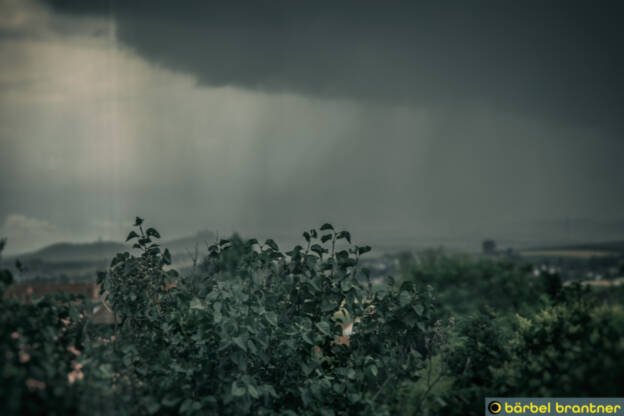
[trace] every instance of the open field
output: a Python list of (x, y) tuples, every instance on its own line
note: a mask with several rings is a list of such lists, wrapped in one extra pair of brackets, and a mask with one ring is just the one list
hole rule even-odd
[(542, 250), (528, 250), (519, 252), (520, 255), (526, 257), (547, 257), (551, 258), (555, 257), (587, 259), (595, 257), (605, 257), (618, 256), (619, 252), (610, 251), (592, 250), (570, 249), (569, 250), (563, 249), (546, 249)]

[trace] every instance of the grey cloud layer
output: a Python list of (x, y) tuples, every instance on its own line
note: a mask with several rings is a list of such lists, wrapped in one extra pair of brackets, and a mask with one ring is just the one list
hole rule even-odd
[(121, 40), (152, 61), (194, 74), (208, 85), (228, 85), (395, 102), (431, 106), (450, 106), (474, 101), (507, 111), (516, 111), (551, 122), (598, 127), (609, 133), (621, 133), (623, 124), (620, 115), (624, 109), (622, 67), (624, 60), (622, 31), (617, 28), (622, 21), (624, 5), (616, 1), (586, 2), (568, 1), (452, 1), (403, 2), (355, 1), (144, 1), (102, 1), (48, 0), (58, 11), (111, 15), (116, 19)]

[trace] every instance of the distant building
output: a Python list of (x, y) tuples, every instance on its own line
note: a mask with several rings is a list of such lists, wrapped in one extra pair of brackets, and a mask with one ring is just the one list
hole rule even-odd
[(30, 282), (16, 283), (8, 287), (4, 295), (6, 297), (16, 299), (22, 302), (29, 302), (33, 299), (39, 298), (43, 296), (58, 293), (65, 293), (78, 295), (82, 295), (92, 300), (99, 300), (99, 288), (97, 284), (89, 282), (71, 283), (39, 282)]
[(493, 255), (497, 254), (497, 249), (495, 241), (491, 239), (487, 239), (482, 242), (482, 250), (483, 254), (488, 255)]
[(100, 288), (96, 283), (88, 282), (64, 283), (36, 282), (24, 282), (22, 283), (16, 283), (8, 287), (4, 294), (4, 298), (11, 298), (26, 303), (46, 295), (50, 295), (56, 293), (66, 293), (70, 294), (81, 295), (95, 302), (92, 318), (95, 323), (102, 324), (110, 324), (114, 323), (114, 317), (112, 313), (104, 307), (102, 302), (99, 294)]

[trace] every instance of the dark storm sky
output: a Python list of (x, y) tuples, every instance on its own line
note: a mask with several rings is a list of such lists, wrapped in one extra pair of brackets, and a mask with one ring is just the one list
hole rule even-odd
[(118, 23), (119, 39), (151, 61), (194, 74), (206, 85), (229, 85), (317, 95), (379, 100), (421, 106), (452, 106), (474, 101), (554, 122), (602, 127), (622, 127), (623, 89), (621, 70), (623, 61), (621, 27), (624, 5), (616, 1), (587, 2), (563, 1), (442, 1), (415, 2), (343, 1), (117, 1), (104, 0), (92, 2), (51, 0), (59, 11), (113, 16)]
[(487, 234), (511, 236), (527, 224), (563, 219), (619, 220), (624, 212), (624, 177), (619, 166), (624, 152), (622, 53), (622, 2), (526, 1), (430, 1), (426, 2), (332, 1), (78, 1), (18, 2), (7, 0), (0, 3), (10, 13), (0, 24), (1, 53), (8, 58), (0, 68), (0, 117), (7, 120), (0, 136), (3, 153), (0, 174), (12, 178), (0, 185), (0, 217), (5, 217), (4, 232), (22, 238), (24, 247), (35, 243), (38, 228), (46, 228), (46, 238), (116, 237), (132, 215), (141, 212), (175, 235), (199, 228), (290, 233), (328, 219), (367, 235), (432, 237)]

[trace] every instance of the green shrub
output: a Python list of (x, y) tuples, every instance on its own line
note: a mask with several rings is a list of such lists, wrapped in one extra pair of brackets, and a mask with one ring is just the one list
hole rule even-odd
[(624, 362), (620, 359), (624, 353), (624, 312), (620, 306), (595, 305), (581, 298), (575, 301), (557, 304), (527, 318), (518, 317), (518, 331), (511, 341), (509, 348), (510, 358), (497, 372), (501, 390), (518, 395), (551, 396), (573, 396), (581, 394), (588, 396), (618, 396), (624, 394)]
[(604, 396), (615, 397), (624, 394), (624, 365), (621, 360), (624, 349), (624, 312), (620, 306), (602, 305), (592, 301), (589, 291), (578, 286), (564, 289), (555, 303), (525, 317), (516, 314), (513, 318), (491, 311), (460, 318), (445, 344), (436, 370), (443, 386), (431, 392), (427, 401), (423, 402), (416, 382), (403, 383), (403, 414), (481, 415), (483, 398), (489, 396), (536, 396), (540, 397), (591, 396)]
[(5, 288), (13, 282), (10, 270), (0, 270), (0, 414), (75, 414), (78, 410), (81, 381), (83, 377), (82, 337), (89, 310), (83, 298), (67, 295), (48, 296), (25, 305), (2, 297)]
[[(113, 344), (116, 355), (94, 360), (84, 369), (92, 385), (106, 386), (103, 380), (111, 379), (116, 388), (99, 394), (113, 399), (120, 406), (106, 411), (137, 413), (167, 413), (270, 414), (288, 412), (299, 414), (381, 414), (389, 412), (394, 399), (393, 386), (400, 380), (419, 378), (427, 356), (433, 352), (432, 335), (435, 330), (430, 294), (407, 282), (398, 287), (375, 286), (358, 267), (358, 259), (370, 248), (352, 246), (349, 232), (336, 232), (330, 224), (304, 233), (305, 244), (283, 254), (271, 239), (262, 244), (254, 240), (223, 240), (212, 246), (199, 272), (184, 277), (167, 268), (171, 257), (155, 243), (159, 233), (153, 229), (143, 230), (142, 221), (137, 219), (137, 230), (128, 236), (142, 252), (138, 257), (125, 252), (113, 259), (109, 272), (100, 278), (107, 300), (119, 320)], [(355, 332), (348, 338), (343, 337), (343, 325), (353, 323)], [(94, 353), (103, 346), (95, 344), (91, 348)]]
[(460, 314), (464, 315), (479, 312), (486, 306), (500, 312), (513, 312), (526, 313), (534, 311), (547, 304), (558, 295), (561, 288), (561, 281), (558, 275), (545, 273), (535, 277), (532, 272), (532, 266), (505, 259), (476, 257), (467, 255), (449, 255), (440, 250), (429, 250), (415, 256), (407, 255), (401, 256), (401, 273), (404, 280), (412, 281), (421, 286), (430, 285), (434, 288), (441, 310), (449, 314)]

